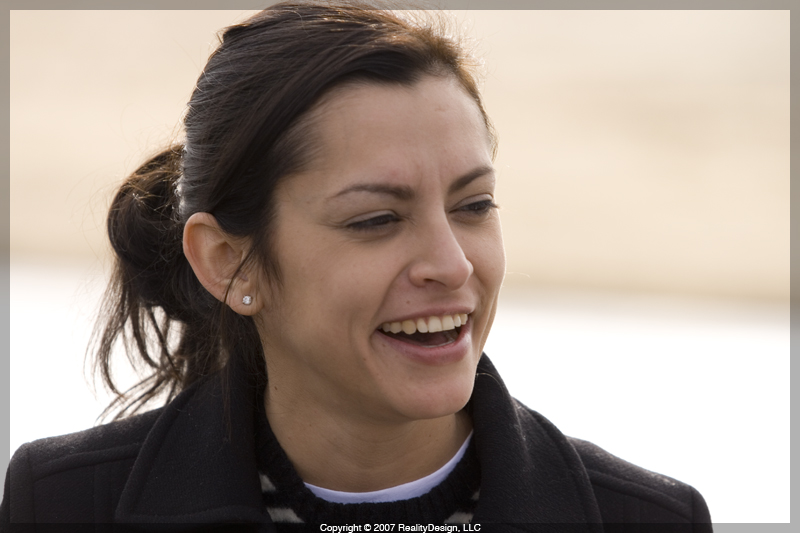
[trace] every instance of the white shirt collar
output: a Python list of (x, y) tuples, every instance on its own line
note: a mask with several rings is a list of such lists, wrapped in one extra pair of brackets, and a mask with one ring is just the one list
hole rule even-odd
[(306, 483), (305, 484), (316, 496), (329, 502), (349, 504), (356, 503), (373, 503), (399, 501), (422, 496), (441, 483), (454, 469), (463, 456), (470, 442), (473, 432), (471, 431), (455, 455), (444, 465), (436, 471), (422, 478), (397, 486), (370, 492), (346, 492), (327, 489)]

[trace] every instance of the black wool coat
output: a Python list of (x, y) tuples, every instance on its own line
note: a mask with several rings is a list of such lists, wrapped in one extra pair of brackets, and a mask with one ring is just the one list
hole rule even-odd
[[(48, 438), (25, 444), (14, 454), (6, 474), (4, 499), (0, 507), (0, 531), (13, 531), (13, 523), (123, 524), (171, 524), (182, 529), (198, 529), (207, 524), (233, 523), (258, 524), (257, 531), (273, 531), (275, 527), (264, 510), (256, 462), (254, 436), (256, 395), (239, 367), (232, 363), (228, 376), (230, 403), (223, 401), (223, 381), (220, 374), (189, 387), (163, 408), (70, 435)], [(472, 525), (481, 524), (481, 531), (540, 531), (711, 532), (709, 512), (701, 495), (693, 487), (626, 462), (585, 441), (566, 437), (546, 419), (512, 398), (486, 355), (480, 360), (471, 405), (476, 450), (481, 470), (481, 490)]]

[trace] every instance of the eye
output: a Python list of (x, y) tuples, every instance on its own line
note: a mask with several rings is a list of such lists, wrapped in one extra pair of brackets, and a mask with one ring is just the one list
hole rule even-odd
[(386, 213), (380, 215), (346, 224), (346, 228), (357, 231), (361, 231), (378, 230), (394, 224), (401, 219), (394, 214)]
[(457, 209), (457, 211), (469, 214), (478, 215), (482, 215), (488, 213), (489, 211), (498, 207), (491, 199), (486, 199), (476, 202), (470, 203)]

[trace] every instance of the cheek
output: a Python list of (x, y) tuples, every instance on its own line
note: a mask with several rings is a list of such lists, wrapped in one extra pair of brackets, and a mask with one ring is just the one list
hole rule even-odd
[(497, 220), (490, 229), (473, 240), (470, 244), (470, 249), (467, 255), (473, 264), (474, 272), (479, 281), (488, 295), (499, 293), (505, 273), (506, 266), (504, 246), (500, 224)]
[(392, 281), (391, 270), (393, 262), (389, 254), (369, 249), (361, 249), (324, 239), (301, 239), (284, 247), (281, 257), (281, 267), (283, 274), (282, 300), (286, 319), (290, 318), (332, 333), (340, 340), (349, 333), (361, 333), (371, 325)]

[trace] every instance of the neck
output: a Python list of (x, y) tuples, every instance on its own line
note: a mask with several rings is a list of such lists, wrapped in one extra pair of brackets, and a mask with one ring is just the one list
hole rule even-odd
[(283, 401), (278, 388), (270, 385), (265, 392), (265, 404), (268, 421), (277, 439), (303, 481), (327, 489), (350, 492), (364, 492), (380, 490), (416, 480), (435, 472), (454, 456), (472, 429), (471, 420), (465, 410), (440, 418), (421, 420), (396, 420), (385, 422), (353, 418), (343, 413), (309, 405), (305, 402)]

